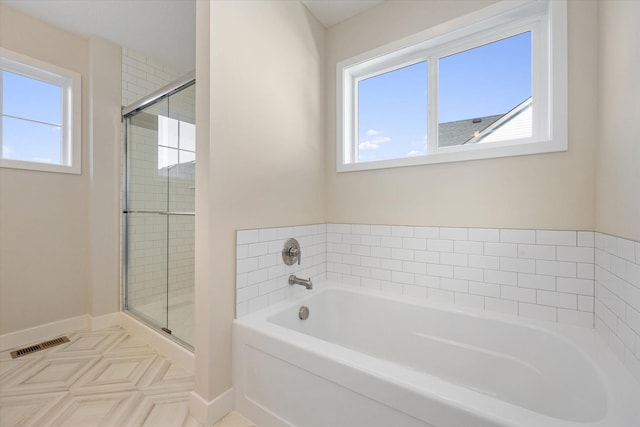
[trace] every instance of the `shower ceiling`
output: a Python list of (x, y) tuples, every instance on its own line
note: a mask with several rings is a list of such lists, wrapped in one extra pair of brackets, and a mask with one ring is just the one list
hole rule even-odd
[[(95, 35), (133, 49), (184, 72), (195, 69), (195, 18), (196, 0), (0, 0), (0, 4), (6, 5), (71, 32), (87, 37)], [(324, 26), (328, 27), (383, 2), (383, 0), (301, 0)]]

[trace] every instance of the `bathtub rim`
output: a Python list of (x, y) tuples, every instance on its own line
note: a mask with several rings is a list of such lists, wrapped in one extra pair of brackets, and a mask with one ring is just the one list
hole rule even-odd
[[(640, 386), (613, 354), (596, 329), (532, 319), (524, 319), (517, 316), (450, 304), (438, 303), (426, 300), (422, 301), (395, 294), (385, 294), (367, 289), (356, 288), (328, 280), (319, 283), (314, 290), (305, 292), (234, 320), (234, 328), (246, 329), (255, 334), (262, 334), (284, 346), (290, 346), (303, 352), (309, 352), (315, 355), (366, 373), (382, 380), (393, 383), (445, 405), (449, 405), (463, 412), (480, 416), (500, 425), (526, 425), (518, 423), (517, 419), (522, 418), (522, 411), (548, 426), (608, 426), (629, 411), (627, 396), (640, 392)], [(404, 375), (398, 377), (388, 373), (409, 372), (408, 368), (402, 369), (392, 362), (350, 349), (272, 322), (269, 319), (285, 310), (290, 309), (317, 295), (332, 290), (360, 294), (476, 318), (490, 319), (550, 334), (564, 341), (584, 356), (602, 382), (606, 400), (605, 413), (601, 419), (584, 422), (551, 417), (475, 391), (460, 385), (452, 383), (428, 373), (421, 374), (436, 388), (429, 389), (418, 386)], [(365, 363), (353, 361), (358, 357), (364, 358)], [(640, 416), (638, 412), (631, 409), (629, 414)], [(293, 363), (305, 370), (304, 363)]]

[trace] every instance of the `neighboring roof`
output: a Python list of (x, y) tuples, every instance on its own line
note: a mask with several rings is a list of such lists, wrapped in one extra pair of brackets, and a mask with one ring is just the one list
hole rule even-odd
[(510, 139), (517, 139), (531, 136), (532, 128), (532, 98), (530, 97), (505, 114), (496, 115), (439, 124), (439, 147), (445, 147), (505, 140)]
[(532, 136), (533, 117), (532, 116), (532, 98), (530, 97), (508, 112), (474, 138), (467, 142), (472, 143), (480, 143), (510, 140), (525, 138)]
[(439, 147), (444, 147), (461, 145), (477, 136), (476, 132), (480, 133), (494, 123), (504, 115), (500, 114), (499, 115), (495, 115), (471, 119), (442, 123), (439, 124), (438, 131), (439, 131), (438, 140)]

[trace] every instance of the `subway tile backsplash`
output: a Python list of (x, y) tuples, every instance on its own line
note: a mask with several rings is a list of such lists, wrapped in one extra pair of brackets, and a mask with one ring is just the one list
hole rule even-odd
[[(302, 278), (309, 278), (317, 282), (326, 279), (326, 224), (315, 224), (313, 225), (261, 229), (241, 230), (237, 231), (236, 282), (236, 316), (240, 317), (248, 313), (253, 312), (282, 300), (289, 296), (306, 290), (300, 286), (289, 286), (288, 281), (289, 275), (294, 274)], [(282, 252), (285, 241), (292, 237), (297, 239), (300, 244), (302, 253), (300, 265), (295, 264), (290, 266), (285, 264), (282, 259)]]
[(595, 233), (595, 326), (612, 349), (640, 382), (640, 243), (600, 233)]
[(591, 327), (594, 321), (593, 308), (594, 288), (593, 284), (594, 246), (593, 232), (501, 229), (389, 226), (371, 225), (327, 224), (327, 278), (341, 282), (389, 293), (496, 311), (545, 320), (565, 322)]
[[(640, 380), (640, 243), (590, 231), (565, 231), (401, 226), (360, 224), (316, 224), (308, 226), (242, 230), (237, 235), (237, 317), (252, 312), (305, 290), (287, 285), (289, 273), (319, 281), (325, 278), (349, 286), (360, 287), (383, 293), (516, 315), (524, 317), (596, 328), (634, 375)], [(303, 253), (301, 266), (286, 266), (281, 259), (282, 246), (288, 237), (297, 237), (301, 244)]]
[[(237, 236), (237, 315), (241, 316), (285, 298), (288, 292), (300, 292), (285, 283), (289, 273), (320, 279), (325, 277), (348, 286), (362, 287), (376, 291), (541, 319), (592, 327), (594, 323), (594, 233), (587, 231), (564, 231), (433, 227), (357, 224), (317, 224), (312, 226), (241, 230)], [(283, 242), (290, 237), (302, 237), (303, 261), (301, 266), (285, 266), (280, 258)]]

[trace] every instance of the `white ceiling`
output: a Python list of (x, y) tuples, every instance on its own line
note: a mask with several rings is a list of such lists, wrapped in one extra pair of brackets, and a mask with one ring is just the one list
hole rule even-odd
[[(183, 72), (195, 69), (195, 18), (196, 0), (0, 0), (1, 3), (69, 31), (86, 37), (96, 35), (126, 47), (131, 48)], [(384, 0), (301, 0), (325, 27), (329, 27), (378, 4)]]
[(358, 14), (374, 6), (383, 2), (385, 0), (300, 0), (318, 19), (325, 27), (329, 27)]
[(126, 47), (131, 48), (184, 72), (195, 69), (195, 0), (0, 0), (1, 3), (69, 31), (86, 37), (96, 35)]

